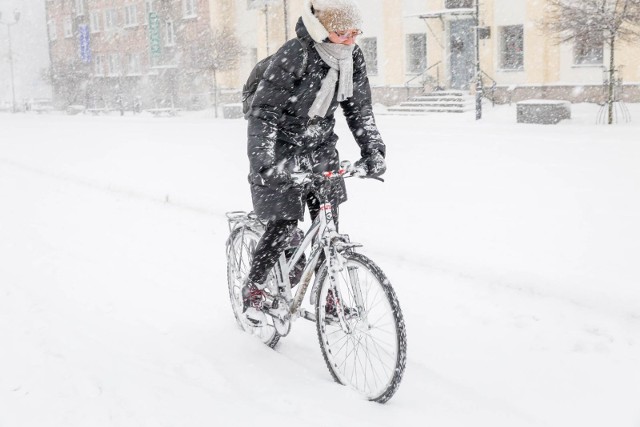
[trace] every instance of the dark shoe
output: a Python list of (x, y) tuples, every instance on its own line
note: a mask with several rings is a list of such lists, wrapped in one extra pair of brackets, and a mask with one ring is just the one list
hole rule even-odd
[(266, 294), (264, 290), (259, 288), (255, 283), (247, 282), (242, 289), (243, 309), (243, 313), (251, 325), (256, 326), (262, 326), (266, 321), (266, 317), (263, 310)]

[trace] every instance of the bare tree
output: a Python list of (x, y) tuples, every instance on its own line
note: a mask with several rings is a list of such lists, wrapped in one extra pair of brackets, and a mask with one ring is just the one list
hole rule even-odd
[(89, 79), (89, 75), (86, 65), (79, 60), (69, 60), (67, 61), (61, 61), (53, 63), (48, 69), (44, 69), (42, 73), (43, 79), (53, 87), (57, 95), (64, 99), (65, 107), (75, 103), (84, 94)]
[(244, 48), (239, 40), (233, 31), (226, 29), (210, 31), (203, 32), (197, 40), (194, 60), (196, 68), (207, 70), (212, 73), (214, 92), (214, 99), (215, 117), (218, 117), (218, 72), (231, 70), (237, 67), (240, 56), (244, 54)]
[(613, 124), (614, 83), (616, 70), (615, 65), (615, 49), (617, 41), (632, 41), (640, 39), (640, 0), (548, 0), (548, 12), (546, 20), (540, 24), (544, 29), (554, 35), (559, 43), (570, 41), (578, 41), (591, 45), (604, 44), (608, 46), (610, 54), (608, 86), (608, 123)]

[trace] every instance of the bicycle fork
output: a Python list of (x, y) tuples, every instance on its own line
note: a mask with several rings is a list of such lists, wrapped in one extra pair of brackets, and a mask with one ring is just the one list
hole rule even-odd
[[(347, 266), (345, 258), (337, 251), (335, 246), (331, 246), (329, 269), (330, 286), (337, 298), (342, 303), (336, 304), (336, 309), (341, 327), (345, 333), (349, 334), (353, 332), (355, 325), (359, 323), (367, 329), (369, 328), (368, 320), (358, 274), (358, 268), (354, 266)], [(349, 287), (353, 292), (353, 298), (356, 310), (356, 315), (360, 322), (355, 323), (349, 321), (345, 315), (344, 303), (344, 299), (336, 276), (345, 270), (345, 266), (347, 271), (347, 279), (349, 283), (346, 284), (347, 292), (349, 292)]]

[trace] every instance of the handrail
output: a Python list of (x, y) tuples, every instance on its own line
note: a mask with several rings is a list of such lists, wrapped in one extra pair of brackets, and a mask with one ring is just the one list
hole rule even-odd
[(493, 84), (491, 85), (493, 86), (497, 86), (497, 81), (494, 79), (484, 71), (485, 70), (480, 69), (481, 74), (482, 74), (491, 80)]
[[(492, 106), (495, 106), (495, 92), (497, 84), (497, 81), (487, 74), (484, 70), (480, 69), (480, 75), (479, 77), (482, 82), (482, 75), (483, 75), (489, 79), (492, 83), (490, 90), (491, 95), (490, 98), (487, 94), (486, 95), (484, 89), (482, 92), (482, 96), (488, 99), (492, 102)], [(484, 82), (483, 85), (484, 87)]]
[[(427, 68), (419, 74), (413, 77), (406, 82), (405, 83), (405, 87), (408, 87), (411, 82), (420, 77), (424, 77), (427, 73), (428, 71), (437, 66), (441, 64), (441, 61), (438, 61)], [(427, 79), (423, 79), (423, 84), (426, 80)], [(437, 82), (439, 86), (439, 77)]]

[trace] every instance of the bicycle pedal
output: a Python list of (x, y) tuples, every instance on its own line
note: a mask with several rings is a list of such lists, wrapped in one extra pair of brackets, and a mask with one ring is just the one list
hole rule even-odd
[(256, 309), (251, 306), (244, 314), (245, 318), (247, 322), (248, 326), (255, 327), (263, 327), (266, 322), (266, 314), (262, 311)]

